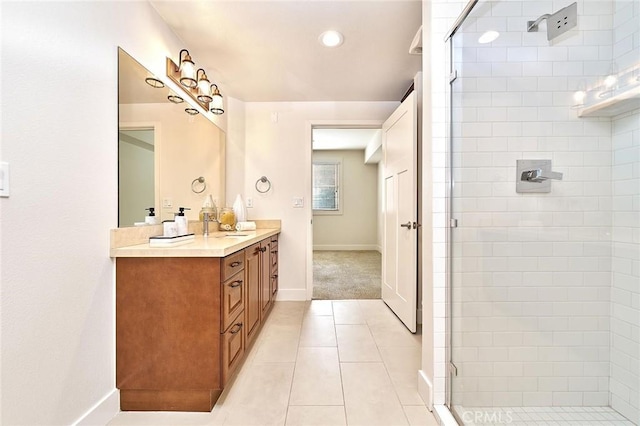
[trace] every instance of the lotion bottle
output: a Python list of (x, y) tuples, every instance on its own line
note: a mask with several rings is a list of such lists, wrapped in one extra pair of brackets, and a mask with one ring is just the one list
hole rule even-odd
[(174, 219), (176, 223), (178, 234), (179, 236), (186, 235), (188, 232), (188, 223), (187, 218), (184, 214), (184, 210), (190, 210), (188, 209), (189, 208), (179, 207), (179, 211), (176, 215)]
[(157, 224), (157, 218), (155, 215), (155, 208), (153, 207), (149, 207), (151, 208), (144, 209), (149, 211), (149, 213), (145, 218), (145, 223), (148, 225), (153, 225)]

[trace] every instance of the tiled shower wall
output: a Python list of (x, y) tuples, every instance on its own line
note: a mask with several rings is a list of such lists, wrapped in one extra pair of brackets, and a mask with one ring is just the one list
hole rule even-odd
[[(639, 396), (640, 376), (639, 372), (640, 362), (640, 247), (640, 113), (636, 111), (613, 118), (612, 128), (613, 138), (612, 178), (613, 182), (612, 277), (611, 304), (611, 376), (610, 380), (611, 406), (626, 417), (640, 425)], [(613, 28), (614, 58), (620, 70), (635, 66), (640, 66), (640, 1), (619, 1), (614, 3)]]

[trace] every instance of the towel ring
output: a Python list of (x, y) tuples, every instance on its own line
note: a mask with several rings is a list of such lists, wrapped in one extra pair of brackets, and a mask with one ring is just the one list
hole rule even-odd
[[(200, 176), (192, 181), (191, 188), (194, 193), (199, 194), (205, 191), (207, 186), (204, 177)], [(197, 184), (201, 184), (202, 188), (199, 190), (196, 189)]]
[[(256, 191), (258, 191), (260, 193), (264, 193), (268, 192), (271, 188), (271, 183), (267, 177), (265, 176), (263, 176), (257, 180), (255, 184)], [(259, 187), (259, 183), (267, 183), (267, 185), (266, 189), (262, 190)]]

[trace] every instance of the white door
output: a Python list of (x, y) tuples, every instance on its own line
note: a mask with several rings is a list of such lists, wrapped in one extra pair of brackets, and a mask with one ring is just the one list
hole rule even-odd
[(417, 119), (416, 92), (412, 92), (382, 126), (384, 179), (383, 198), (383, 226), (382, 299), (398, 316), (411, 332), (416, 332), (417, 297)]

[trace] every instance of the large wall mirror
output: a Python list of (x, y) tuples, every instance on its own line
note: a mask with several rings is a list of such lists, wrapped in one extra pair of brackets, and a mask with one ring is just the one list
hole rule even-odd
[(225, 199), (224, 189), (225, 133), (202, 114), (191, 115), (184, 110), (192, 106), (186, 102), (179, 103), (169, 102), (169, 96), (187, 97), (166, 87), (153, 87), (144, 80), (153, 75), (123, 50), (119, 48), (118, 97), (119, 108), (118, 169), (118, 227), (132, 226), (136, 223), (143, 222), (149, 207), (154, 207), (159, 221), (172, 219), (180, 207), (191, 208), (186, 213), (189, 220), (197, 220), (200, 209), (206, 196), (211, 194), (216, 201)]

